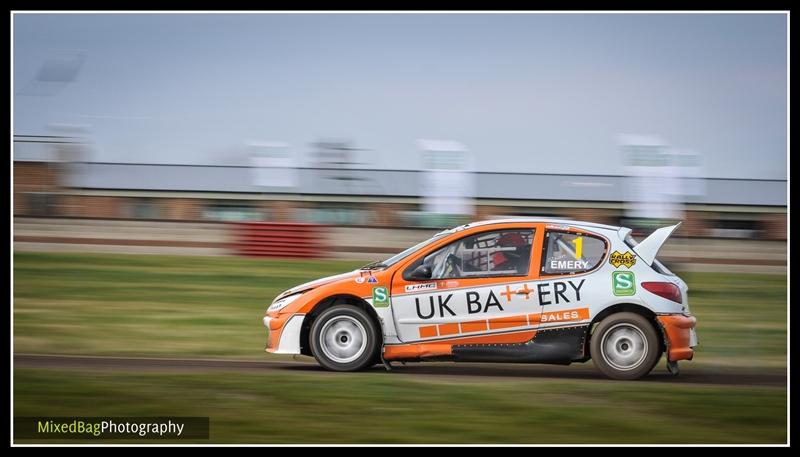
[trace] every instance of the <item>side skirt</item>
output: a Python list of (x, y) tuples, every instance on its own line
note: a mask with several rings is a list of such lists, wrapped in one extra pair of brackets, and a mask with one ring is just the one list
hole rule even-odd
[(465, 362), (504, 362), (560, 364), (567, 365), (574, 361), (584, 359), (584, 345), (589, 326), (581, 326), (539, 330), (531, 340), (525, 343), (503, 344), (478, 344), (456, 345), (452, 346), (452, 356), (451, 360)]

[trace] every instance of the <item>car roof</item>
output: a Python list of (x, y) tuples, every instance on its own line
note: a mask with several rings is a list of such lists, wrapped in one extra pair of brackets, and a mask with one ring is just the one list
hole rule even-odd
[(556, 218), (540, 217), (522, 217), (518, 218), (497, 219), (480, 221), (467, 224), (462, 227), (466, 228), (489, 225), (525, 222), (532, 223), (549, 223), (563, 225), (570, 225), (582, 227), (587, 227), (611, 230), (618, 230), (622, 227), (589, 222), (574, 220)]

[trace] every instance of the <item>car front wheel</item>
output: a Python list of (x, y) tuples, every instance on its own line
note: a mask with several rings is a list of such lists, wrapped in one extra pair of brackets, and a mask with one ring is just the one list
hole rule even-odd
[(645, 317), (634, 313), (624, 312), (610, 315), (600, 322), (591, 337), (590, 351), (594, 363), (601, 372), (612, 379), (629, 380), (641, 378), (649, 373), (657, 363), (661, 355), (661, 348), (656, 329)]
[(335, 371), (356, 371), (372, 366), (378, 356), (379, 344), (379, 334), (375, 324), (368, 314), (363, 310), (355, 306), (343, 305), (330, 308), (322, 312), (315, 320), (311, 328), (310, 342), (312, 353), (320, 365), (327, 369)]

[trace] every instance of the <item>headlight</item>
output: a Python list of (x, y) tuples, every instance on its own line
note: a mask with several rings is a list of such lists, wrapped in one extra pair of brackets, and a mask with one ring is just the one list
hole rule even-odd
[(287, 306), (302, 295), (302, 292), (300, 292), (283, 298), (272, 303), (268, 308), (268, 312), (279, 311)]

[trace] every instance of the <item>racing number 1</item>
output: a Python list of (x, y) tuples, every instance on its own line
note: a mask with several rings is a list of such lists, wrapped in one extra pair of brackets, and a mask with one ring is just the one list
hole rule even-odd
[(575, 244), (575, 256), (576, 260), (580, 260), (582, 257), (582, 243), (583, 239), (581, 235), (573, 240), (571, 242)]

